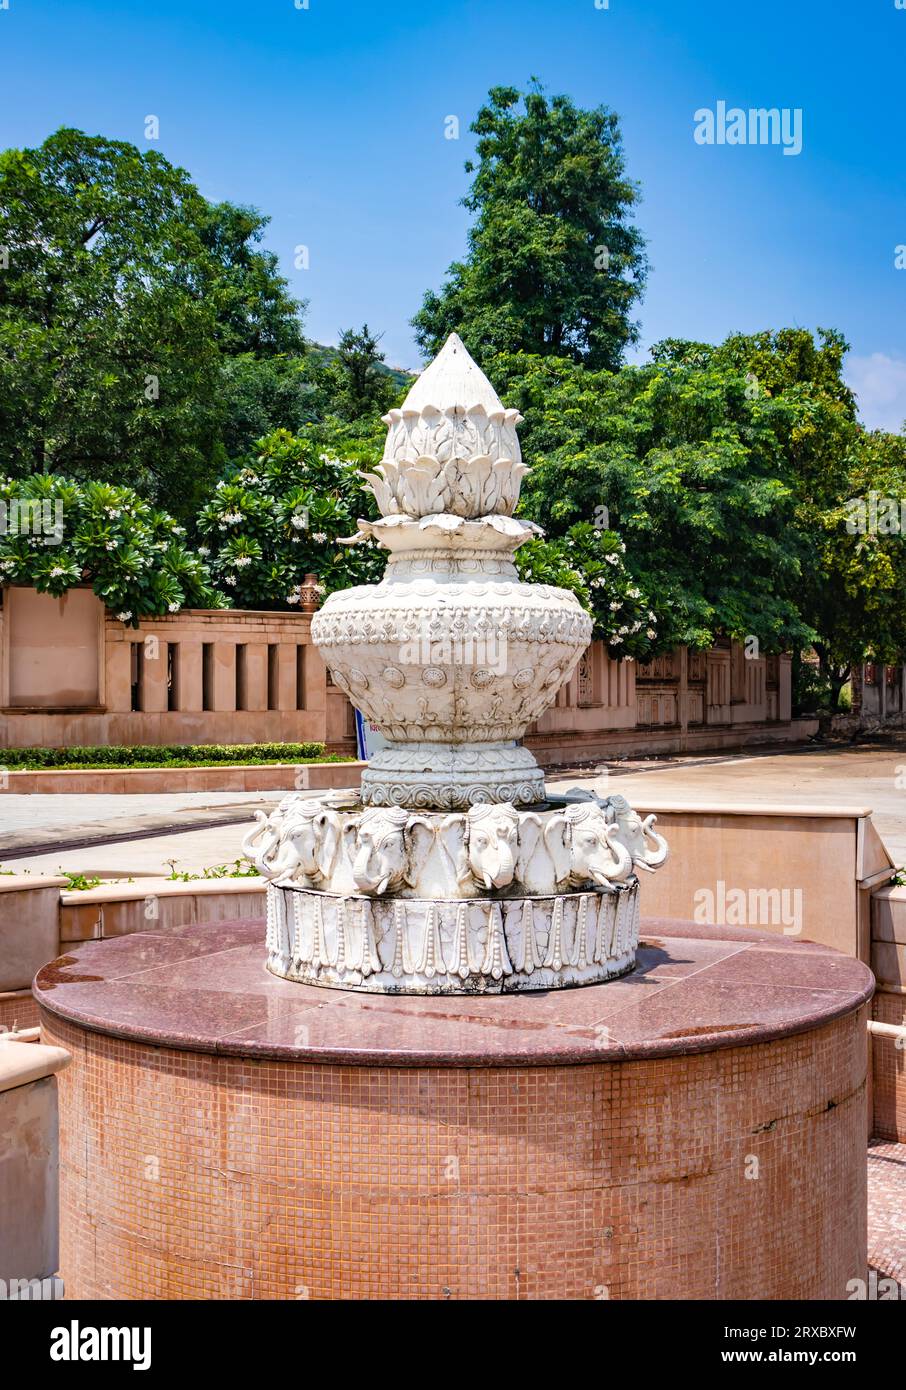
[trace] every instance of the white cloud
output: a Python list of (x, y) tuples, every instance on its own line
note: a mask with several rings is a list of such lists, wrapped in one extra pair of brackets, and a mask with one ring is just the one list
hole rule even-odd
[(906, 360), (895, 359), (880, 352), (865, 356), (852, 355), (848, 358), (844, 375), (847, 383), (856, 395), (861, 419), (868, 428), (900, 432), (906, 421)]

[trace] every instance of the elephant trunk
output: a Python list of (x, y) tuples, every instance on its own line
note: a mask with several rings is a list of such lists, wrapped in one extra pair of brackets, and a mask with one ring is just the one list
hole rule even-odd
[(507, 886), (512, 882), (515, 870), (515, 861), (512, 849), (507, 842), (499, 842), (497, 848), (497, 854), (496, 871), (489, 875), (485, 874), (486, 887), (490, 889), (492, 887), (499, 889)]
[(615, 859), (615, 867), (609, 870), (609, 876), (612, 881), (617, 882), (623, 881), (632, 873), (633, 859), (631, 852), (617, 837), (618, 827), (614, 826), (607, 837), (609, 850)]
[(669, 847), (664, 837), (655, 831), (653, 827), (656, 817), (652, 814), (643, 823), (643, 830), (646, 840), (654, 841), (654, 851), (645, 850), (645, 866), (652, 871), (665, 863), (669, 853)]
[(367, 844), (362, 844), (355, 856), (352, 869), (354, 881), (359, 888), (368, 891), (372, 890), (377, 886), (377, 881), (369, 869), (372, 855), (372, 847)]

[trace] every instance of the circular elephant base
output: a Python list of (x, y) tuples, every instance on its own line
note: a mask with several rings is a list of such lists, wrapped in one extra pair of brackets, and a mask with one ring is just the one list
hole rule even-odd
[(548, 896), (461, 900), (348, 896), (270, 884), (267, 889), (266, 968), (283, 978), (320, 986), (388, 994), (474, 994), (537, 991), (596, 983), (625, 974), (633, 967), (639, 934), (639, 882), (635, 879), (611, 889)]
[(848, 1299), (847, 1283), (866, 1274), (866, 1006), (874, 981), (861, 963), (828, 950), (749, 930), (646, 921), (633, 974), (607, 985), (555, 992), (468, 998), (379, 997), (319, 989), (278, 979), (263, 968), (264, 923), (216, 923), (91, 943), (43, 969), (36, 982), (45, 1040), (68, 1048), (74, 1061), (58, 1078), (61, 1126), (61, 1271), (69, 1297), (150, 1299)]

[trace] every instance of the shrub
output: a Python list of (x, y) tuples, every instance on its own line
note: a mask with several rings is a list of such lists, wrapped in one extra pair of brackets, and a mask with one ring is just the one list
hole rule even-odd
[(227, 602), (212, 586), (210, 574), (201, 557), (187, 548), (184, 530), (171, 516), (141, 499), (131, 488), (96, 482), (78, 484), (60, 476), (36, 474), (20, 480), (0, 477), (0, 497), (7, 523), (0, 533), (0, 582), (31, 585), (40, 592), (60, 596), (75, 586), (89, 581), (98, 597), (127, 624), (137, 626), (141, 618), (179, 611), (183, 607), (222, 608)]
[(92, 746), (64, 748), (24, 748), (0, 750), (0, 761), (7, 770), (36, 770), (48, 768), (75, 769), (79, 768), (92, 769), (142, 767), (180, 767), (225, 765), (292, 764), (315, 762), (348, 761), (340, 756), (326, 754), (323, 742), (224, 745), (182, 745)]
[(360, 466), (373, 467), (377, 459), (370, 451), (360, 449), (355, 457), (337, 458), (320, 451), (314, 436), (296, 436), (280, 429), (259, 442), (256, 458), (235, 464), (229, 475), (218, 483), (213, 496), (198, 515), (198, 530), (204, 544), (199, 549), (210, 565), (212, 576), (238, 607), (287, 609), (300, 603), (299, 584), (307, 572), (317, 573), (323, 593), (380, 579), (386, 558), (370, 539), (350, 548), (338, 545), (339, 538), (355, 534), (357, 517), (374, 515), (374, 505), (356, 475)]
[(625, 546), (614, 532), (597, 529), (589, 523), (577, 523), (560, 539), (527, 541), (516, 553), (517, 567), (523, 580), (570, 589), (594, 619), (593, 637), (605, 641), (612, 658), (648, 660), (658, 645), (657, 621), (646, 596), (626, 568), (623, 557)]

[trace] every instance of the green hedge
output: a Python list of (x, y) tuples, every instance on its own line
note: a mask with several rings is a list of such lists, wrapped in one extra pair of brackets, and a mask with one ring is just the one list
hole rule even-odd
[(318, 742), (224, 745), (180, 745), (98, 746), (92, 747), (0, 749), (0, 763), (6, 770), (73, 769), (122, 769), (136, 767), (181, 767), (226, 765), (297, 764), (315, 762), (345, 762), (351, 759), (325, 753), (324, 743)]

